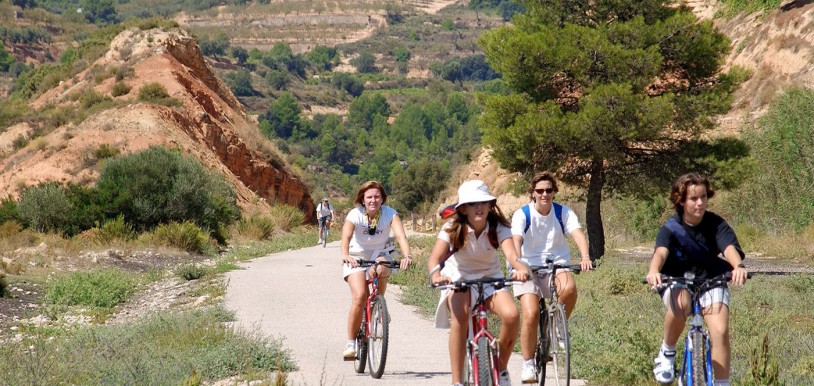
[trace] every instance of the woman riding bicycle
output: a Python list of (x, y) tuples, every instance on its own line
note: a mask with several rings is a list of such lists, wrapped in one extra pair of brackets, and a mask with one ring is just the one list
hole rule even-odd
[[(509, 224), (496, 203), (496, 198), (489, 194), (487, 185), (481, 180), (471, 180), (463, 183), (458, 190), (458, 201), (455, 212), (440, 232), (427, 264), (431, 272), (448, 255), (443, 269), (434, 273), (431, 279), (433, 284), (447, 284), (460, 279), (468, 280), (489, 277), (502, 278), (503, 276), (496, 248), (501, 247), (508, 261), (515, 270), (512, 277), (516, 280), (525, 281), (529, 274), (528, 267), (518, 261), (517, 254), (511, 239)], [(474, 288), (464, 292), (446, 290), (442, 293), (436, 312), (436, 328), (450, 328), (449, 345), (453, 385), (461, 385), (467, 337), (469, 314), (474, 304)], [(502, 288), (497, 291), (490, 287), (486, 292), (486, 306), (502, 320), (499, 338), (499, 359), (500, 385), (510, 385), (509, 375), (506, 367), (519, 330), (519, 316), (518, 311), (509, 293)]]
[(319, 235), (318, 244), (323, 244), (323, 230), (326, 228), (330, 228), (331, 221), (334, 215), (334, 209), (332, 205), (328, 202), (328, 198), (324, 197), (321, 202), (316, 208), (316, 212), (318, 220), (319, 228)]
[[(715, 277), (732, 270), (732, 284), (743, 285), (747, 278), (747, 271), (742, 263), (744, 254), (732, 229), (723, 218), (707, 210), (708, 199), (713, 197), (714, 193), (706, 176), (689, 173), (679, 177), (674, 183), (669, 197), (674, 206), (676, 213), (659, 229), (653, 254), (646, 279), (651, 286), (661, 285), (661, 274), (682, 278), (686, 272), (693, 272), (696, 278), (702, 280)], [(712, 360), (716, 386), (729, 384), (731, 353), (729, 334), (729, 290), (725, 286), (712, 289), (702, 294), (701, 301), (702, 310), (712, 343)], [(659, 291), (666, 309), (664, 320), (664, 335), (661, 347), (655, 359), (654, 374), (656, 381), (662, 383), (672, 383), (675, 375), (674, 368), (676, 343), (684, 328), (685, 322), (692, 308), (687, 290), (679, 288), (667, 288)], [(710, 252), (703, 256), (689, 255), (682, 243), (693, 242)], [(687, 233), (684, 237), (671, 230), (672, 226), (679, 226), (680, 233)]]
[[(540, 266), (547, 263), (570, 265), (570, 250), (565, 237), (567, 233), (573, 238), (581, 254), (580, 266), (582, 271), (590, 270), (593, 266), (589, 256), (588, 240), (582, 230), (576, 214), (566, 206), (560, 206), (561, 209), (555, 210), (553, 200), (558, 190), (557, 183), (553, 175), (546, 171), (533, 176), (529, 189), (532, 202), (514, 213), (512, 219), (512, 236), (515, 246), (521, 253), (521, 261), (530, 266)], [(519, 298), (523, 314), (520, 339), (521, 351), (524, 361), (520, 380), (525, 383), (537, 381), (535, 358), (535, 349), (540, 308), (539, 303), (541, 297), (550, 296), (550, 287), (537, 283), (548, 283), (548, 278), (540, 281), (530, 280), (523, 284), (513, 286), (514, 296)], [(555, 277), (555, 283), (560, 302), (564, 304), (567, 319), (571, 313), (577, 301), (577, 293), (573, 273), (568, 270), (559, 270)]]
[(358, 266), (357, 260), (361, 255), (363, 259), (379, 258), (380, 259), (393, 258), (395, 254), (387, 252), (386, 248), (391, 230), (399, 244), (401, 251), (405, 256), (401, 261), (400, 270), (408, 269), (412, 260), (407, 238), (402, 222), (394, 209), (384, 205), (388, 196), (380, 182), (368, 181), (360, 186), (354, 202), (357, 206), (348, 213), (343, 227), (340, 247), (343, 259), (343, 276), (351, 291), (352, 299), (348, 316), (347, 333), (347, 343), (342, 356), (347, 359), (355, 357), (355, 339), (362, 320), (362, 312), (369, 293), (365, 274), (375, 274), (379, 276), (378, 287), (379, 292), (384, 295), (391, 269), (380, 265), (376, 272), (365, 272), (365, 269)]

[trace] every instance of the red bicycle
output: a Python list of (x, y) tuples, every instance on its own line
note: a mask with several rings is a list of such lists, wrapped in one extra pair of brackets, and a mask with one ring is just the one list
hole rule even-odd
[[(463, 379), (465, 385), (484, 386), (500, 386), (498, 372), (499, 354), (497, 338), (488, 330), (488, 309), (485, 302), (484, 289), (489, 286), (499, 289), (522, 282), (512, 280), (508, 278), (482, 278), (480, 279), (455, 281), (449, 284), (431, 284), (431, 287), (441, 289), (450, 289), (456, 291), (464, 291), (472, 287), (477, 290), (477, 300), (471, 313), (468, 331), (468, 337)], [(435, 270), (429, 273), (431, 278)]]
[[(363, 313), (361, 325), (356, 337), (356, 353), (354, 361), (354, 368), (357, 373), (363, 373), (367, 364), (370, 375), (378, 380), (383, 375), (387, 357), (390, 318), (387, 308), (385, 297), (378, 292), (378, 275), (366, 275), (369, 293)], [(397, 269), (400, 265), (400, 261), (379, 261), (359, 260), (359, 267), (373, 267), (373, 273), (377, 271), (378, 265)]]

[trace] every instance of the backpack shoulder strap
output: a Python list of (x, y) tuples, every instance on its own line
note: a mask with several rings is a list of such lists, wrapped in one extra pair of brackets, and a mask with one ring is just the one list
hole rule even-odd
[(705, 258), (710, 255), (710, 252), (706, 245), (700, 243), (689, 235), (682, 225), (673, 217), (670, 217), (664, 224), (676, 238), (682, 249), (687, 253), (696, 258)]
[(531, 224), (530, 218), (531, 214), (530, 213), (530, 205), (532, 204), (526, 204), (528, 205), (524, 205), (521, 209), (525, 216), (525, 220), (524, 235), (527, 233), (530, 227), (530, 222)]
[(564, 224), (562, 218), (562, 212), (563, 210), (562, 205), (558, 204), (559, 203), (552, 202), (553, 207), (557, 221), (558, 221), (562, 231), (563, 235), (565, 235), (565, 229)]

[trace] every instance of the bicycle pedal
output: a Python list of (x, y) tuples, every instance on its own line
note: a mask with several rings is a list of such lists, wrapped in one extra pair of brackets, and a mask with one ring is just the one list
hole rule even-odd
[(345, 362), (349, 362), (349, 361), (351, 362), (356, 360), (356, 359), (355, 355), (354, 357), (343, 357)]

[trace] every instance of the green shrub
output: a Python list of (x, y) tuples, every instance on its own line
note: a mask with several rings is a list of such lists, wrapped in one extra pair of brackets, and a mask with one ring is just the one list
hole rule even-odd
[(190, 252), (197, 253), (204, 253), (207, 248), (207, 240), (206, 233), (200, 228), (193, 223), (189, 222), (177, 223), (172, 222), (167, 224), (160, 225), (151, 232), (152, 240), (160, 244), (177, 248)]
[(123, 82), (118, 82), (113, 85), (111, 92), (112, 97), (116, 97), (128, 94), (131, 90), (131, 86), (130, 86)]
[(0, 127), (8, 127), (30, 112), (30, 108), (26, 102), (22, 99), (17, 97), (13, 97), (0, 100)]
[(44, 299), (48, 304), (67, 305), (78, 305), (105, 308), (111, 308), (125, 301), (134, 289), (134, 282), (123, 272), (116, 270), (98, 270), (89, 272), (75, 272), (56, 279), (46, 285)]
[(122, 214), (127, 221), (140, 231), (150, 230), (160, 224), (190, 221), (207, 230), (219, 242), (225, 242), (225, 227), (231, 224), (238, 218), (239, 212), (234, 191), (223, 176), (206, 169), (195, 159), (167, 149), (163, 147), (152, 147), (144, 151), (109, 160), (103, 165), (100, 177), (96, 185), (105, 213)]
[(283, 204), (271, 206), (270, 217), (274, 220), (275, 228), (287, 232), (296, 226), (302, 225), (305, 220), (304, 214), (298, 208)]
[(145, 102), (170, 106), (179, 106), (181, 103), (177, 99), (171, 98), (165, 87), (159, 83), (154, 82), (146, 84), (139, 89), (138, 99)]
[(176, 268), (175, 273), (178, 276), (188, 281), (196, 280), (206, 275), (208, 271), (206, 268), (197, 264), (186, 264)]
[(268, 216), (254, 215), (247, 217), (245, 217), (238, 221), (236, 225), (237, 230), (240, 235), (257, 240), (266, 240), (272, 237), (275, 227), (274, 219)]
[(98, 228), (95, 241), (101, 244), (108, 244), (114, 240), (133, 240), (136, 236), (136, 232), (130, 224), (126, 223), (123, 216), (119, 215), (114, 219), (104, 221)]
[(120, 150), (107, 144), (102, 144), (94, 151), (94, 155), (96, 159), (100, 160), (113, 157), (119, 154)]
[(62, 231), (68, 228), (71, 223), (74, 207), (68, 198), (64, 189), (55, 183), (45, 183), (27, 189), (21, 194), (18, 205), (18, 208), (21, 218), (28, 226), (41, 232), (56, 231)]
[(10, 196), (8, 196), (0, 201), (0, 223), (3, 223), (11, 221), (15, 221), (19, 222), (21, 219), (16, 200)]

